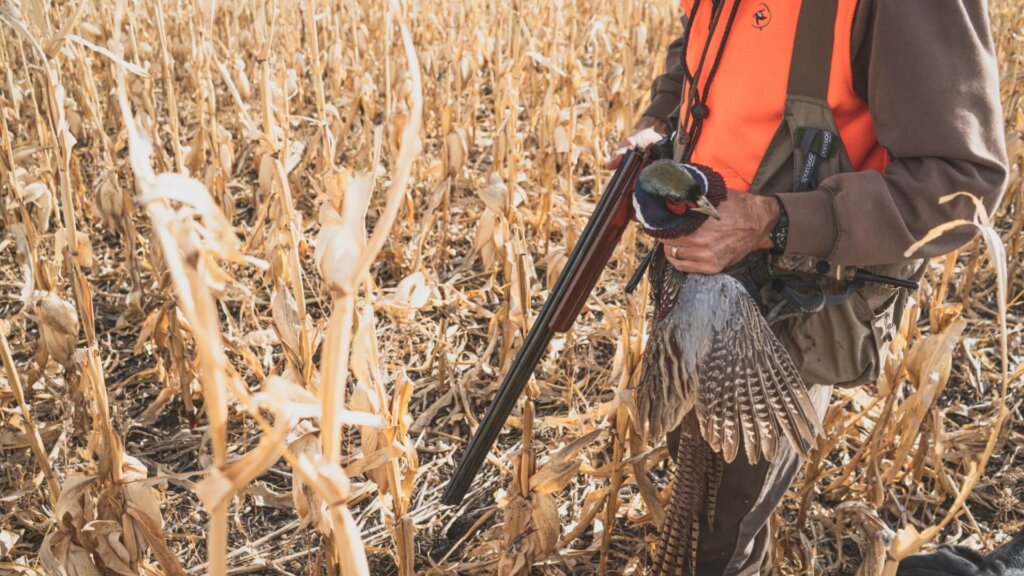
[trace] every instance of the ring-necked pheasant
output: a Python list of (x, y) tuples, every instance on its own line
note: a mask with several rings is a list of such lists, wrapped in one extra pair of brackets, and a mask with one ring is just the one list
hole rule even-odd
[[(708, 500), (708, 526), (712, 526), (716, 493), (724, 462), (732, 462), (742, 441), (746, 456), (753, 465), (762, 457), (772, 461), (782, 435), (804, 456), (813, 448), (821, 425), (792, 359), (770, 329), (759, 308), (741, 282), (728, 274), (706, 275), (678, 272), (659, 254), (650, 271), (656, 310), (648, 337), (637, 394), (637, 406), (654, 439), (681, 426), (674, 484), (654, 568), (654, 574), (694, 573), (703, 501)], [(718, 217), (714, 207), (727, 198), (723, 178), (708, 167), (658, 160), (640, 174), (633, 198), (638, 219), (649, 234), (664, 239), (692, 233), (710, 217)]]

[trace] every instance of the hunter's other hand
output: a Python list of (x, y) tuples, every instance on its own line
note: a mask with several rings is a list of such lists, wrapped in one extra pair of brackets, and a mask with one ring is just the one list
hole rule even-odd
[(643, 149), (662, 140), (669, 132), (668, 126), (662, 121), (653, 117), (645, 116), (635, 125), (633, 134), (620, 141), (605, 164), (605, 169), (617, 169), (622, 159), (628, 149)]
[(779, 207), (775, 198), (730, 190), (726, 199), (717, 208), (719, 219), (709, 218), (693, 233), (673, 239), (663, 241), (665, 254), (670, 264), (680, 271), (704, 274), (717, 274), (741, 260), (751, 252), (772, 247), (770, 232), (779, 219)]

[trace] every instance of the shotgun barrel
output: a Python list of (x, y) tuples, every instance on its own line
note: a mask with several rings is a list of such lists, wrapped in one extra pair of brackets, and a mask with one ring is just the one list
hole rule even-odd
[(633, 215), (632, 194), (637, 177), (656, 150), (657, 146), (645, 151), (628, 151), (607, 186), (570, 255), (553, 288), (514, 359), (483, 420), (466, 447), (442, 497), (442, 504), (455, 505), (461, 503), (485, 458), (555, 333), (564, 333), (571, 328)]

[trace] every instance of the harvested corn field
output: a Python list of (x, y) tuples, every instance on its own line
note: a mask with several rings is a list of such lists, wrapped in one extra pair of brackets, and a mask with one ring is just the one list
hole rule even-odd
[[(639, 117), (679, 22), (677, 1), (460, 2), (392, 0), (87, 1), (5, 0), (0, 9), (0, 574), (643, 574), (657, 542), (672, 470), (667, 447), (638, 435), (632, 398), (650, 314), (647, 284), (630, 297), (622, 289), (652, 241), (630, 227), (571, 333), (557, 337), (460, 509), (438, 503), (445, 484), (610, 177), (604, 159)], [(979, 238), (948, 257), (934, 260), (906, 312), (876, 385), (837, 391), (823, 423), (826, 435), (773, 520), (769, 559), (776, 574), (892, 574), (899, 558), (949, 541), (991, 550), (1024, 528), (1024, 408), (1020, 407), (1024, 362), (1024, 1), (992, 0), (1012, 175), (1000, 210), (978, 216)]]

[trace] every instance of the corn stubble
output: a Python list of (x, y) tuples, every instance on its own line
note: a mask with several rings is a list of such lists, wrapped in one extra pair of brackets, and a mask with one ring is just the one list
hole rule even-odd
[[(557, 339), (461, 512), (435, 504), (455, 460), (559, 271), (603, 185), (602, 156), (634, 121), (675, 27), (676, 2), (357, 2), (353, 0), (0, 2), (0, 193), (2, 273), (0, 280), (0, 452), (0, 571), (20, 574), (381, 573), (415, 574), (641, 573), (670, 493), (667, 450), (640, 435), (632, 399), (646, 328), (646, 293), (624, 298), (621, 290), (645, 241), (629, 231), (575, 331)], [(1024, 191), (1024, 48), (1017, 38), (1024, 23), (1020, 2), (994, 2), (993, 19), (999, 46), (1013, 175), (1004, 205), (993, 215), (977, 212), (978, 241), (930, 266), (925, 286), (905, 312), (878, 384), (837, 394), (825, 420), (827, 435), (774, 521), (771, 562), (776, 573), (893, 574), (899, 558), (952, 537), (990, 548), (1017, 529), (1024, 478), (1016, 453), (1024, 443), (1019, 414)]]

